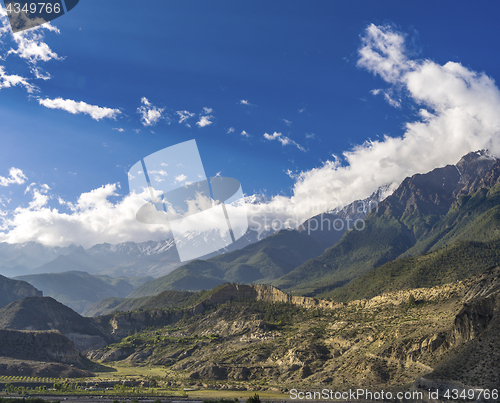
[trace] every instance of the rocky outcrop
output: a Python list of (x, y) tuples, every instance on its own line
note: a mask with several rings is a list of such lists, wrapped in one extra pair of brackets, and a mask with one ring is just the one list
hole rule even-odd
[(322, 300), (309, 297), (294, 296), (287, 294), (272, 286), (263, 284), (251, 285), (228, 284), (200, 303), (193, 308), (193, 312), (198, 314), (203, 312), (205, 306), (210, 305), (221, 304), (236, 299), (244, 299), (248, 298), (260, 301), (268, 302), (287, 303), (297, 305), (308, 308), (315, 308), (332, 309), (343, 306), (344, 304), (331, 301)]
[(180, 319), (185, 311), (182, 310), (172, 311), (156, 309), (156, 310), (111, 314), (106, 315), (94, 318), (95, 323), (106, 330), (113, 340), (119, 340), (129, 334), (143, 329), (150, 326), (165, 326), (174, 323)]

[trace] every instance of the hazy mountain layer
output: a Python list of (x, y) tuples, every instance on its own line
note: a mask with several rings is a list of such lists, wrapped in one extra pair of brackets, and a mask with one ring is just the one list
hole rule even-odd
[(70, 272), (30, 275), (17, 277), (16, 279), (25, 281), (32, 285), (43, 292), (45, 296), (49, 296), (71, 308), (77, 312), (81, 313), (98, 301), (107, 297), (125, 297), (138, 286), (152, 279), (151, 277), (133, 278), (122, 277), (116, 278), (107, 276), (91, 275), (85, 272), (75, 271)]

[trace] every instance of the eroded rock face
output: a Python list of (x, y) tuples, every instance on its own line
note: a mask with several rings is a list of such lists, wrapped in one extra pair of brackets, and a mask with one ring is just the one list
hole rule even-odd
[(496, 310), (498, 313), (498, 297), (494, 296), (486, 297), (466, 303), (455, 319), (455, 321), (452, 335), (455, 341), (470, 341), (479, 335), (491, 322)]
[(115, 361), (122, 360), (128, 357), (135, 352), (130, 348), (116, 348), (111, 350), (101, 351), (89, 351), (86, 356), (88, 359), (95, 360), (103, 362), (110, 362)]
[(322, 300), (314, 298), (308, 297), (292, 296), (283, 292), (272, 286), (263, 284), (251, 285), (228, 284), (221, 289), (199, 304), (194, 307), (195, 312), (199, 313), (203, 312), (203, 305), (221, 304), (234, 299), (243, 299), (248, 298), (266, 302), (275, 302), (288, 303), (305, 307), (321, 308), (328, 309), (333, 309), (344, 305), (344, 304), (331, 301)]

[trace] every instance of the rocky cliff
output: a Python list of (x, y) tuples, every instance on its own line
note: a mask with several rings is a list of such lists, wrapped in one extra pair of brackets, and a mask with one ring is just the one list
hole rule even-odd
[(272, 286), (263, 284), (251, 285), (228, 284), (197, 305), (192, 310), (197, 314), (203, 312), (205, 306), (210, 305), (221, 304), (234, 299), (243, 299), (248, 298), (260, 301), (268, 302), (287, 303), (297, 305), (308, 308), (317, 308), (332, 309), (345, 305), (340, 303), (308, 297), (294, 296), (287, 294)]

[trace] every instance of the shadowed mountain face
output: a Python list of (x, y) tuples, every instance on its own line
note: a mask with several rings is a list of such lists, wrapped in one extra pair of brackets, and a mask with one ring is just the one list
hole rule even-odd
[(0, 329), (0, 375), (15, 376), (56, 377), (83, 377), (94, 376), (88, 371), (84, 370), (85, 363), (75, 345), (66, 337), (58, 331), (24, 331)]
[(0, 275), (0, 308), (9, 304), (14, 301), (27, 297), (34, 296), (43, 296), (43, 293), (25, 281), (13, 280)]
[(425, 253), (458, 241), (473, 240), (489, 241), (500, 237), (496, 210), (500, 207), (500, 198), (498, 194), (500, 163), (497, 159), (489, 157), (485, 152), (469, 153), (455, 166), (448, 166), (436, 169), (426, 174), (419, 174), (405, 179), (395, 192), (380, 203), (377, 210), (369, 213), (365, 221), (366, 227), (361, 231), (354, 230), (345, 234), (341, 241), (317, 258), (309, 260), (274, 282), (278, 286), (289, 291), (318, 294), (330, 291), (373, 269), (397, 258)]
[(64, 305), (49, 297), (29, 297), (14, 302), (0, 309), (0, 329), (29, 330), (58, 330), (67, 337), (74, 343), (78, 350), (83, 351), (93, 348), (101, 347), (106, 344), (106, 337), (103, 331), (92, 319), (83, 317)]

